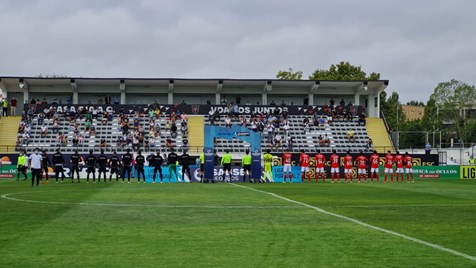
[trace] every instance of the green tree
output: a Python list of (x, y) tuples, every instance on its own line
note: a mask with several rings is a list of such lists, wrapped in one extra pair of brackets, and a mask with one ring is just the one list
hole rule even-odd
[(399, 148), (420, 148), (425, 145), (426, 137), (426, 132), (422, 120), (415, 120), (409, 121), (409, 120), (402, 124), (399, 130), (401, 131), (399, 135)]
[(356, 66), (352, 65), (348, 62), (341, 62), (335, 65), (333, 64), (327, 69), (318, 69), (313, 72), (309, 77), (310, 80), (336, 80), (345, 81), (366, 80), (380, 80), (380, 73), (372, 73), (368, 75), (362, 70), (361, 66)]
[(277, 79), (286, 80), (301, 80), (303, 75), (303, 73), (301, 70), (295, 71), (292, 70), (292, 68), (289, 68), (288, 71), (282, 71), (280, 70), (276, 76)]
[(461, 137), (465, 143), (476, 143), (476, 119), (474, 119), (470, 118), (472, 119), (468, 119), (462, 129)]
[(380, 96), (380, 109), (384, 114), (388, 125), (391, 131), (395, 131), (400, 130), (401, 125), (405, 124), (406, 118), (401, 105), (399, 101), (399, 97), (398, 93), (394, 92), (387, 98), (387, 94), (384, 90)]
[(407, 101), (406, 105), (413, 106), (423, 106), (421, 107), (425, 106), (423, 102), (414, 100), (412, 100), (408, 102)]
[[(462, 138), (463, 130), (469, 118), (468, 117), (466, 111), (472, 108), (476, 94), (476, 88), (463, 82), (454, 79), (450, 81), (439, 83), (432, 94), (428, 103), (434, 105), (431, 111), (425, 111), (425, 116), (427, 116), (426, 123), (430, 123), (431, 127), (436, 128), (445, 125), (447, 131), (458, 138)], [(472, 133), (469, 126), (465, 128), (465, 133)]]

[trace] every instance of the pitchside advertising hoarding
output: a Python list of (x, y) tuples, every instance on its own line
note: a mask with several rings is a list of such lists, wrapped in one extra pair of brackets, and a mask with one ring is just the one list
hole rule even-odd
[[(413, 170), (415, 178), (426, 179), (476, 179), (476, 166), (437, 166), (438, 156), (426, 155), (413, 155)], [(2, 157), (2, 166), (0, 170), (0, 178), (16, 178), (17, 171), (16, 162), (18, 155), (14, 154), (9, 154)], [(280, 156), (275, 155), (273, 159), (273, 178), (275, 182), (282, 182), (283, 177), (282, 164), (282, 160)], [(231, 177), (231, 181), (236, 182), (242, 182), (244, 173), (241, 165), (232, 165)], [(293, 154), (293, 165), (292, 170), (293, 178), (293, 182), (300, 182), (301, 175), (301, 171), (300, 167), (295, 165), (299, 162), (299, 154)], [(184, 181), (200, 181), (200, 174), (198, 166), (191, 166), (192, 178), (185, 176)], [(223, 169), (218, 166), (213, 166), (213, 179), (217, 181), (222, 181)], [(174, 182), (178, 180), (174, 176), (170, 177), (168, 168), (164, 165), (163, 170), (164, 180)], [(65, 162), (65, 175), (69, 177), (70, 165), (69, 167), (70, 154), (64, 154)], [(148, 181), (152, 181), (153, 168), (146, 166), (145, 172)], [(315, 178), (314, 158), (310, 161), (310, 177)], [(81, 179), (87, 176), (86, 167), (82, 167), (80, 174)], [(178, 166), (177, 170), (179, 182), (183, 180), (181, 174), (181, 166)], [(325, 170), (327, 175), (330, 176), (330, 163), (327, 161)], [(381, 155), (380, 168), (380, 174), (383, 175), (383, 159), (384, 155)], [(54, 171), (52, 167), (49, 167), (48, 172), (50, 177), (54, 177)], [(356, 167), (353, 171), (354, 178), (356, 174)], [(343, 172), (342, 163), (340, 171)], [(259, 177), (255, 173), (253, 177)], [(112, 155), (106, 155), (108, 158)], [(329, 159), (329, 155), (325, 156)], [(133, 177), (136, 177), (134, 172)], [(28, 171), (28, 178), (30, 176)]]

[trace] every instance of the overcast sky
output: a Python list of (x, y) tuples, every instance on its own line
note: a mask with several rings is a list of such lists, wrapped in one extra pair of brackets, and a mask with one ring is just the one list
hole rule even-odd
[(327, 69), (330, 65), (345, 61), (361, 66), (366, 73), (379, 72), (382, 79), (391, 80), (387, 92), (398, 91), (402, 103), (411, 100), (427, 101), (437, 84), (452, 78), (476, 85), (476, 0), (427, 0), (423, 1), (379, 0), (306, 0), (299, 1), (239, 0), (164, 1), (144, 0), (140, 1), (100, 0), (67, 1), (61, 0), (0, 0), (0, 75), (33, 76), (42, 74), (93, 77), (220, 78), (275, 78), (276, 72), (290, 68), (304, 71), (305, 78), (316, 69)]

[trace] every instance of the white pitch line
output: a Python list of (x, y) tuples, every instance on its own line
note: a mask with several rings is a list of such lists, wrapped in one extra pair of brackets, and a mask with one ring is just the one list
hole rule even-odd
[(201, 209), (199, 208), (208, 209), (279, 209), (283, 208), (287, 209), (292, 208), (300, 208), (300, 206), (250, 206), (239, 206), (231, 205), (227, 206), (225, 205), (221, 206), (217, 205), (164, 205), (142, 204), (134, 204), (112, 203), (99, 203), (77, 202), (71, 202), (49, 201), (45, 201), (24, 199), (12, 197), (10, 196), (14, 195), (21, 194), (30, 192), (23, 192), (21, 193), (9, 193), (1, 195), (0, 197), (4, 199), (20, 202), (34, 203), (56, 205), (75, 205), (98, 206), (125, 207), (145, 207), (168, 208), (194, 208)]
[(325, 206), (323, 207), (334, 208), (378, 208), (397, 207), (395, 208), (402, 207), (446, 207), (467, 206), (476, 206), (476, 204), (468, 203), (464, 204), (411, 204), (391, 205), (354, 205), (334, 206)]
[(335, 213), (327, 211), (318, 207), (314, 206), (294, 200), (269, 192), (256, 189), (246, 186), (235, 184), (231, 184), (231, 185), (242, 188), (261, 193), (273, 196), (274, 197), (280, 199), (312, 209), (321, 213), (329, 215), (352, 222), (362, 226), (389, 234), (411, 241), (439, 250), (450, 253), (454, 255), (459, 256), (472, 261), (476, 261), (476, 257), (448, 248), (432, 243), (428, 242), (415, 238), (383, 228), (368, 224), (359, 220)]

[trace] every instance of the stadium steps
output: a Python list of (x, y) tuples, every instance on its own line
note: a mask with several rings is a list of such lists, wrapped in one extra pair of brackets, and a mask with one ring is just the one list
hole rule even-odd
[(190, 116), (189, 114), (188, 119), (189, 141), (189, 153), (195, 154), (199, 154), (204, 145), (204, 130), (205, 126), (204, 121), (204, 117), (202, 116)]
[(14, 152), (17, 138), (17, 134), (19, 125), (21, 121), (21, 116), (9, 116), (7, 117), (2, 117), (0, 120), (0, 152), (4, 153), (9, 152)]
[(391, 140), (385, 126), (383, 119), (379, 118), (366, 118), (366, 126), (369, 137), (373, 140), (373, 148), (379, 153), (386, 153), (386, 151), (390, 150), (393, 152), (395, 151)]

